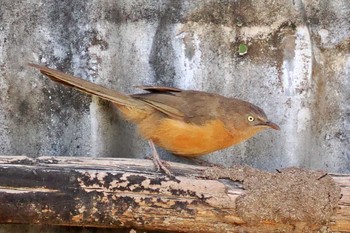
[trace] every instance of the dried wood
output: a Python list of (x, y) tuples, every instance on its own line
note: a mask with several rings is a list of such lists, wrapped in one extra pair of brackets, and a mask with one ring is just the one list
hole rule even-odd
[[(134, 159), (73, 157), (45, 157), (31, 158), (24, 156), (0, 156), (0, 223), (18, 223), (117, 228), (130, 228), (146, 230), (162, 230), (178, 232), (270, 232), (274, 231), (295, 232), (309, 232), (321, 229), (331, 231), (350, 232), (350, 175), (330, 174), (341, 193), (336, 210), (329, 220), (322, 225), (306, 221), (293, 221), (273, 219), (257, 221), (249, 221), (237, 211), (237, 200), (248, 195), (243, 181), (238, 179), (234, 181), (227, 179), (208, 179), (207, 171), (213, 168), (173, 163), (169, 163), (176, 178), (170, 178), (161, 173), (155, 171), (151, 161)], [(299, 206), (303, 205), (302, 199)]]

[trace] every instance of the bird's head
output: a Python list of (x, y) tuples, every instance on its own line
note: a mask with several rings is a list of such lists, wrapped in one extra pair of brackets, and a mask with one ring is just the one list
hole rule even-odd
[(280, 127), (276, 124), (270, 121), (267, 117), (264, 111), (260, 108), (248, 102), (240, 100), (234, 99), (231, 103), (230, 112), (228, 117), (233, 131), (239, 131), (246, 134), (248, 138), (256, 134), (258, 132), (270, 128), (277, 130), (280, 130)]

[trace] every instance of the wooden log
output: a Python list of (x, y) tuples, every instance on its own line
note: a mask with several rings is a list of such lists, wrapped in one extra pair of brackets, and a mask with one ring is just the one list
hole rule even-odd
[[(310, 173), (306, 175), (305, 170), (292, 169), (274, 173), (263, 172), (250, 168), (238, 166), (231, 170), (187, 165), (175, 163), (169, 163), (176, 177), (170, 178), (155, 171), (152, 162), (147, 160), (107, 158), (96, 159), (77, 157), (47, 157), (31, 158), (23, 156), (0, 156), (0, 223), (19, 223), (118, 228), (132, 228), (146, 230), (162, 230), (180, 232), (310, 232), (320, 229), (341, 232), (350, 232), (350, 175)], [(276, 187), (282, 183), (291, 183), (285, 195)], [(285, 203), (270, 203), (279, 201), (280, 196), (288, 199), (282, 199), (286, 204), (283, 211), (277, 208)], [(311, 180), (312, 184), (300, 183), (304, 176)], [(317, 193), (325, 193), (327, 201), (320, 201), (323, 194), (313, 194), (313, 190)], [(319, 215), (312, 213), (318, 211), (318, 203), (323, 204)], [(298, 207), (293, 206), (292, 200), (299, 200)], [(229, 177), (233, 179), (218, 179), (221, 177)], [(315, 208), (308, 212), (309, 205)], [(291, 187), (300, 185), (296, 189)]]

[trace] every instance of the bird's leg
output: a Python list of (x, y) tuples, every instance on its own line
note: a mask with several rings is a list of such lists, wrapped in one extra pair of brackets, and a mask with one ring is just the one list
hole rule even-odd
[(149, 140), (148, 142), (152, 150), (152, 159), (157, 169), (157, 171), (161, 170), (169, 176), (173, 176), (171, 172), (166, 167), (163, 163), (159, 156), (159, 155), (152, 140)]

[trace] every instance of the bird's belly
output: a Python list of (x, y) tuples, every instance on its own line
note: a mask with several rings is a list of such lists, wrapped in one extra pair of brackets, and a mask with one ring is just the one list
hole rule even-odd
[(241, 141), (243, 141), (231, 134), (225, 127), (222, 121), (218, 120), (212, 120), (202, 125), (189, 124), (182, 121), (171, 119), (161, 119), (152, 131), (148, 130), (148, 135), (141, 132), (146, 138), (150, 139), (159, 146), (165, 149), (181, 156), (192, 157), (201, 155), (225, 148)]

